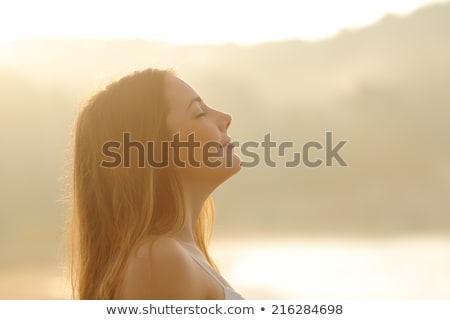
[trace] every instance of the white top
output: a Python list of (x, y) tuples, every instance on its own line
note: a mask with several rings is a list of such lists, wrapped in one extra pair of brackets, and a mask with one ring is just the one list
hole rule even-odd
[(215, 280), (223, 289), (224, 291), (224, 299), (227, 300), (245, 300), (244, 298), (231, 287), (223, 284), (215, 274), (209, 265), (206, 265), (199, 260), (193, 255), (189, 253), (194, 260)]

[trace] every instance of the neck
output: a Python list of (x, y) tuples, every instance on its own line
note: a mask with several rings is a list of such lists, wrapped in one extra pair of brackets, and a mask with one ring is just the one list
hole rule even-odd
[(188, 183), (184, 182), (182, 185), (184, 196), (184, 206), (186, 218), (183, 226), (180, 231), (175, 234), (174, 237), (185, 245), (193, 247), (198, 248), (198, 244), (195, 237), (195, 233), (197, 222), (203, 206), (205, 202), (212, 192), (211, 188), (208, 188), (201, 184), (197, 183)]

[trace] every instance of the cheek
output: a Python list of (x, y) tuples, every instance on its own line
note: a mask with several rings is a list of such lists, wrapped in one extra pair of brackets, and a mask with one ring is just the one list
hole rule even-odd
[(193, 122), (188, 122), (180, 123), (175, 126), (170, 127), (169, 131), (172, 135), (173, 138), (178, 132), (180, 141), (188, 141), (189, 136), (192, 135), (194, 140), (203, 144), (209, 141), (220, 141), (220, 134), (214, 126), (208, 122), (199, 120), (197, 124), (194, 120)]
[[(184, 147), (179, 148), (178, 151), (174, 149), (170, 151), (178, 153), (178, 159), (189, 165), (189, 159), (194, 159), (203, 164), (206, 151), (205, 144), (212, 141), (218, 143), (221, 139), (220, 134), (214, 126), (206, 121), (188, 121), (174, 125), (168, 126), (172, 141), (176, 138), (182, 143), (192, 141), (196, 144), (192, 148)], [(211, 146), (210, 152), (215, 153), (217, 149)]]
[(218, 133), (214, 128), (213, 126), (203, 125), (205, 126), (199, 126), (195, 132), (195, 140), (198, 141), (203, 144), (212, 141), (220, 141), (220, 137)]

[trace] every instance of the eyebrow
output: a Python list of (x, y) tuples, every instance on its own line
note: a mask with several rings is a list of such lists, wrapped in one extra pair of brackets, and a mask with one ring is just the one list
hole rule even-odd
[(200, 97), (199, 96), (193, 97), (189, 103), (189, 104), (186, 109), (186, 111), (191, 107), (194, 102), (200, 102), (202, 101)]

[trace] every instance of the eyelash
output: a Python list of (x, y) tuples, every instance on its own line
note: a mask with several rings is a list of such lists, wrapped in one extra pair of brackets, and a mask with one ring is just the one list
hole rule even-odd
[(194, 118), (200, 118), (201, 117), (206, 116), (206, 112), (203, 112), (199, 114)]
[[(202, 112), (196, 116), (195, 117), (196, 119), (206, 116), (207, 112), (203, 111), (205, 109), (201, 108), (203, 112)], [(199, 101), (201, 102), (202, 105), (203, 103), (203, 101)]]

